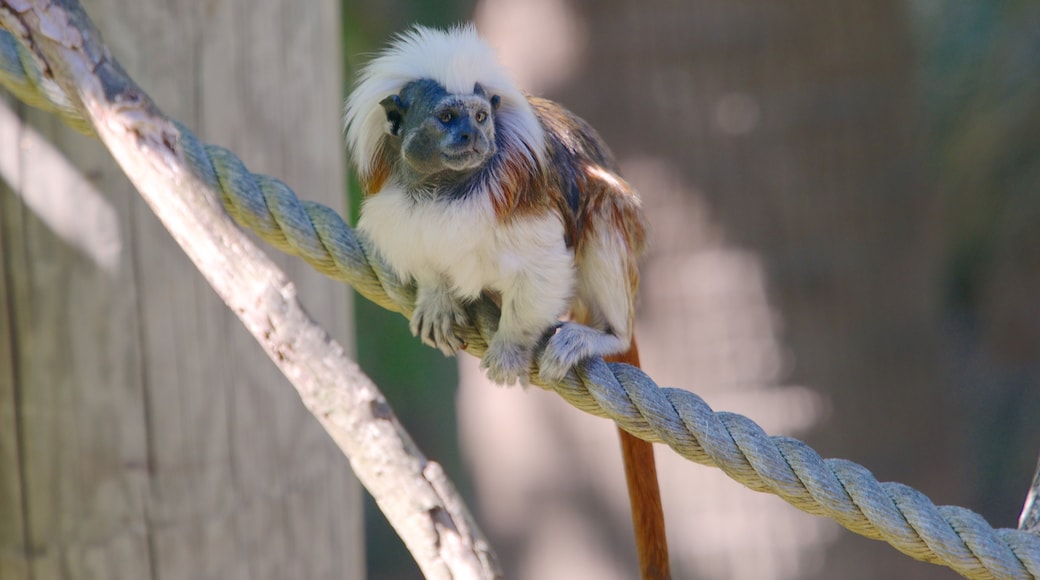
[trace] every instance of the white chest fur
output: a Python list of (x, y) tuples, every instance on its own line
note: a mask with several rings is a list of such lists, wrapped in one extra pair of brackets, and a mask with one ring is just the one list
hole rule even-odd
[(555, 302), (568, 299), (574, 287), (573, 253), (565, 246), (563, 226), (559, 217), (550, 213), (540, 217), (526, 217), (507, 224), (498, 223), (488, 196), (476, 194), (462, 200), (415, 200), (398, 188), (389, 187), (364, 202), (358, 227), (375, 245), (380, 254), (400, 276), (415, 279), (418, 284), (447, 282), (459, 298), (476, 298), (484, 288), (504, 292), (517, 283), (542, 286), (548, 300)]

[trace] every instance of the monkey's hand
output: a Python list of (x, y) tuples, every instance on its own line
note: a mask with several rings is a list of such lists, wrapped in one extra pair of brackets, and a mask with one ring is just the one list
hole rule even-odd
[(529, 372), (532, 356), (530, 348), (520, 343), (500, 338), (497, 334), (491, 341), (488, 349), (481, 363), (481, 368), (486, 369), (486, 374), (492, 382), (503, 385), (510, 385), (519, 381), (522, 385), (527, 385)]
[(551, 337), (539, 358), (539, 374), (545, 380), (551, 382), (562, 380), (573, 366), (582, 360), (595, 356), (604, 356), (623, 352), (628, 346), (627, 341), (613, 334), (573, 322), (566, 322), (559, 327), (555, 334)]
[(420, 284), (417, 291), (416, 306), (410, 321), (411, 332), (425, 343), (438, 349), (447, 356), (452, 356), (465, 345), (453, 330), (455, 325), (464, 326), (468, 324), (468, 317), (461, 303), (453, 296), (449, 287), (442, 284)]

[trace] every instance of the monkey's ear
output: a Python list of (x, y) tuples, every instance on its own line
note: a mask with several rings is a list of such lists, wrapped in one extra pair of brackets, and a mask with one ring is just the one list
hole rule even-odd
[(407, 111), (407, 107), (399, 95), (391, 95), (380, 101), (380, 105), (385, 109), (386, 117), (390, 124), (390, 133), (394, 136), (400, 136), (402, 122), (404, 116)]
[(489, 96), (485, 88), (479, 83), (475, 83), (473, 93), (488, 100), (493, 110), (497, 110), (501, 100), (499, 95)]

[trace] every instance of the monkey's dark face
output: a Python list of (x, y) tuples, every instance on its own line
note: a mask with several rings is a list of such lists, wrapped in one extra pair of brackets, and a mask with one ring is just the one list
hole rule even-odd
[(499, 102), (497, 95), (489, 97), (480, 85), (475, 86), (472, 94), (451, 94), (435, 81), (425, 79), (409, 83), (399, 94), (384, 99), (381, 103), (387, 115), (391, 137), (399, 140), (400, 154), (412, 171), (423, 177), (447, 171), (470, 172), (480, 167), (496, 152), (494, 114)]

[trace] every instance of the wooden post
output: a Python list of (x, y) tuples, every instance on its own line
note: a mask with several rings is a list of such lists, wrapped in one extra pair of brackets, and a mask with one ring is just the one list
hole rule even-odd
[[(0, 101), (0, 578), (349, 578), (363, 575), (360, 495), (345, 460), (254, 341), (228, 311), (130, 187), (102, 147), (61, 127), (57, 120), (8, 100)], [(232, 147), (253, 169), (281, 177), (320, 203), (343, 209), (344, 164), (338, 123), (342, 88), (339, 3), (332, 0), (294, 4), (272, 0), (202, 3), (192, 0), (126, 2), (90, 0), (84, 6), (102, 29), (117, 58), (163, 107), (210, 142)], [(296, 283), (305, 306), (340, 343), (349, 345), (349, 289), (315, 273), (297, 260), (276, 256)]]

